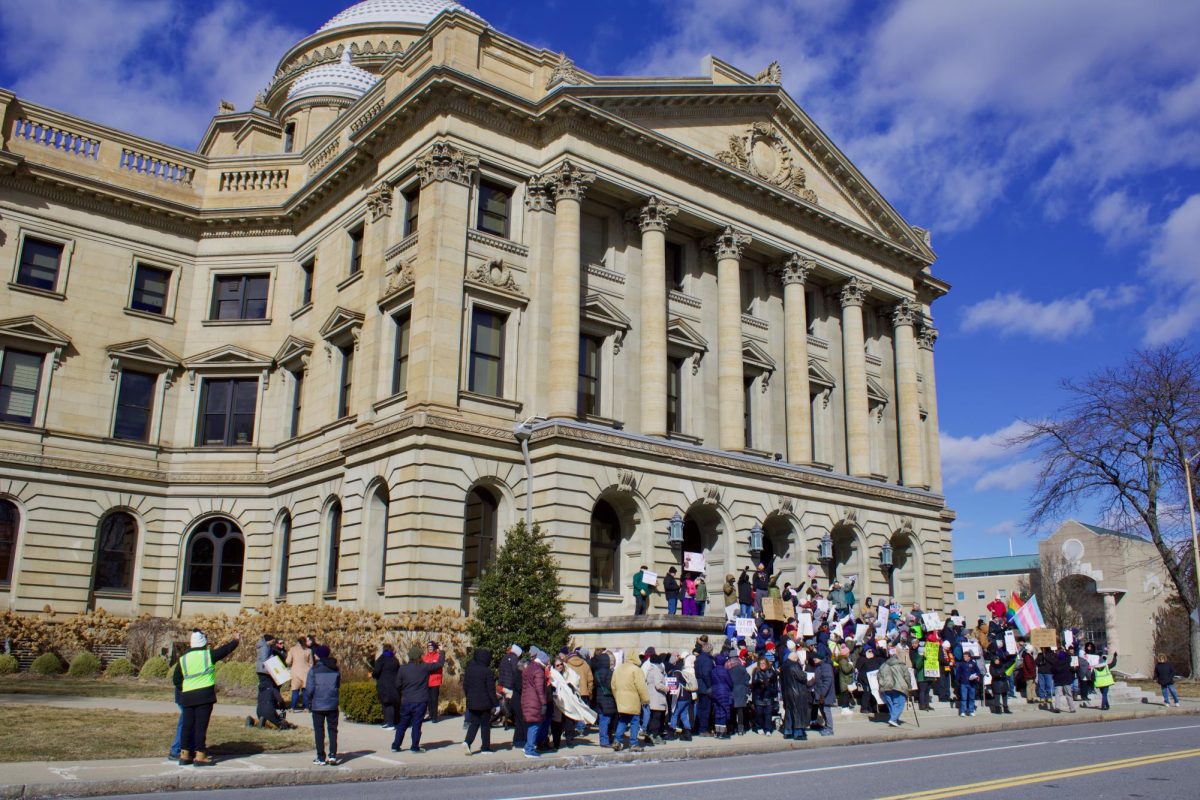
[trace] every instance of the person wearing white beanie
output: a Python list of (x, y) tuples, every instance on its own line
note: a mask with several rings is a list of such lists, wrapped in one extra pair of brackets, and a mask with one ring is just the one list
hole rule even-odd
[(172, 673), (172, 678), (176, 691), (176, 702), (182, 710), (182, 729), (179, 760), (180, 765), (206, 766), (213, 763), (206, 753), (206, 735), (213, 708), (216, 702), (215, 679), (215, 664), (233, 652), (240, 643), (240, 634), (234, 633), (231, 641), (213, 650), (209, 649), (207, 636), (198, 629), (194, 629), (190, 637), (190, 648), (182, 654)]

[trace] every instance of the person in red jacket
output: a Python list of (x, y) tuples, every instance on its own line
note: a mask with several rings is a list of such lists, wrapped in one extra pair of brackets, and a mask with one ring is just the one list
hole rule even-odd
[[(440, 690), (443, 680), (443, 669), (440, 667), (431, 673), (428, 680), (428, 721), (435, 723), (439, 722), (439, 700)], [(422, 658), (422, 662), (428, 664), (436, 663), (443, 656), (439, 651), (439, 645), (434, 641), (428, 641), (426, 652)]]
[(525, 669), (521, 676), (521, 710), (524, 720), (528, 727), (524, 752), (526, 758), (540, 758), (537, 748), (548, 736), (550, 716), (547, 712), (547, 684), (549, 680), (548, 665), (549, 658), (545, 652), (537, 651), (536, 656)]

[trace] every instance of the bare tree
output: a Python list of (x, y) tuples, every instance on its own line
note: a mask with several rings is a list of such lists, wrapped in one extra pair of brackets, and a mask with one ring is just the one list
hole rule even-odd
[(1185, 459), (1200, 449), (1200, 357), (1176, 345), (1135, 352), (1121, 366), (1104, 369), (1079, 382), (1065, 381), (1062, 386), (1072, 397), (1053, 420), (1027, 421), (1028, 431), (1012, 439), (1014, 444), (1031, 445), (1040, 456), (1041, 468), (1026, 524), (1031, 529), (1041, 529), (1055, 523), (1086, 500), (1099, 503), (1108, 517), (1123, 520), (1125, 531), (1152, 541), (1188, 615), (1192, 674), (1200, 674), (1200, 625), (1195, 617), (1199, 601), (1190, 548), (1179, 544), (1189, 533), (1185, 517), (1177, 510), (1188, 505), (1183, 474)]
[(1027, 601), (1031, 595), (1036, 595), (1039, 607), (1048, 627), (1060, 631), (1081, 625), (1083, 621), (1083, 614), (1073, 603), (1072, 593), (1069, 579), (1072, 573), (1066, 560), (1058, 554), (1051, 552), (1043, 557), (1039, 557), (1038, 568), (1017, 581), (1017, 590)]

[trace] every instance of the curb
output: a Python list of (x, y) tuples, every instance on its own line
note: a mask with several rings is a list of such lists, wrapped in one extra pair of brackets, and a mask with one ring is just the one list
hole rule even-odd
[(947, 738), (987, 733), (1168, 716), (1196, 716), (1199, 710), (1165, 709), (1153, 711), (1111, 712), (1075, 719), (1061, 719), (1056, 716), (1019, 721), (999, 727), (976, 724), (948, 730), (921, 730), (909, 727), (904, 735), (892, 733), (888, 727), (870, 734), (839, 738), (818, 737), (802, 744), (759, 740), (731, 748), (710, 747), (674, 749), (659, 756), (652, 753), (606, 753), (548, 758), (540, 762), (483, 760), (451, 764), (358, 769), (347, 772), (325, 768), (271, 771), (250, 771), (227, 774), (202, 771), (175, 775), (122, 779), (0, 785), (0, 800), (42, 800), (110, 795), (227, 789), (247, 789), (368, 782), (403, 779), (455, 777), (489, 774), (507, 774), (534, 770), (579, 768), (650, 760), (661, 763), (696, 759), (755, 755), (812, 749), (816, 747), (840, 747), (902, 740)]

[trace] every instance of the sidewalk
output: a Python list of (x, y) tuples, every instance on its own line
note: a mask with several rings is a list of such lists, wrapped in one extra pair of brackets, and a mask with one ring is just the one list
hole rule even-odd
[[(390, 752), (392, 732), (343, 720), (339, 728), (340, 750), (346, 761), (339, 767), (312, 766), (313, 751), (228, 758), (210, 767), (181, 767), (165, 757), (81, 762), (33, 762), (0, 764), (0, 800), (224, 788), (239, 788), (462, 775), (645, 760), (669, 760), (724, 756), (865, 743), (908, 738), (930, 738), (1115, 719), (1200, 714), (1200, 701), (1185, 699), (1180, 709), (1166, 708), (1160, 703), (1114, 702), (1111, 712), (1081, 707), (1077, 714), (1053, 714), (1016, 700), (1012, 715), (997, 717), (984, 708), (973, 718), (958, 718), (957, 711), (940, 702), (933, 713), (921, 713), (915, 721), (911, 707), (906, 710), (902, 729), (871, 722), (863, 715), (844, 716), (834, 712), (834, 737), (813, 736), (803, 743), (749, 734), (724, 741), (699, 736), (689, 743), (670, 742), (641, 753), (616, 752), (597, 746), (595, 733), (539, 760), (526, 759), (511, 749), (511, 731), (493, 730), (493, 744), (500, 752), (467, 756), (462, 749), (462, 717), (445, 718), (436, 725), (425, 724), (422, 737), (423, 754)], [(28, 704), (83, 708), (118, 709), (147, 713), (176, 713), (174, 703), (129, 699), (44, 696), (9, 696), (0, 700), (0, 714), (6, 704)], [(214, 713), (226, 716), (245, 716), (249, 707), (218, 703)], [(289, 720), (311, 729), (310, 716), (296, 713)]]

